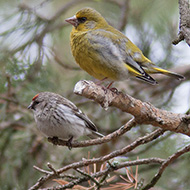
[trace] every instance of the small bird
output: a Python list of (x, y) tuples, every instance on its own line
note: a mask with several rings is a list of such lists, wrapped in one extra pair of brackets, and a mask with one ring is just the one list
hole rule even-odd
[(95, 10), (91, 8), (83, 8), (77, 12), (74, 16), (66, 19), (65, 21), (73, 25), (74, 26), (71, 32), (70, 37), (71, 50), (74, 57), (79, 66), (88, 73), (94, 77), (100, 80), (119, 81), (125, 80), (132, 76), (147, 82), (154, 85), (158, 83), (148, 74), (159, 73), (173, 77), (179, 80), (184, 79), (184, 76), (178, 74), (161, 68), (157, 66), (147, 58), (143, 54), (141, 50), (134, 44), (122, 33), (107, 23), (107, 21)]
[(71, 146), (72, 139), (76, 139), (82, 136), (87, 136), (93, 139), (94, 138), (103, 137), (103, 135), (97, 132), (97, 128), (90, 119), (69, 100), (57, 94), (50, 92), (41, 92), (34, 96), (31, 103), (28, 107), (28, 109), (32, 109), (34, 113), (34, 118), (37, 124), (38, 129), (44, 134), (48, 137), (53, 138), (63, 139), (68, 141), (68, 146)]

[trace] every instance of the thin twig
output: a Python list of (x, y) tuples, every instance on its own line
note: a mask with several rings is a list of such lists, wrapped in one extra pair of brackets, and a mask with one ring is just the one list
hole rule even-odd
[(50, 174), (53, 173), (46, 170), (44, 170), (34, 165), (33, 168), (41, 172), (42, 173), (46, 174)]
[(59, 173), (61, 173), (68, 170), (72, 168), (76, 168), (86, 166), (94, 163), (98, 163), (107, 161), (113, 158), (127, 153), (131, 151), (137, 147), (143, 144), (145, 144), (157, 138), (164, 133), (164, 130), (160, 129), (158, 129), (153, 132), (143, 137), (138, 138), (138, 139), (129, 145), (121, 149), (117, 150), (114, 151), (102, 157), (98, 158), (90, 159), (74, 163), (66, 166), (56, 171)]
[[(57, 170), (57, 174), (60, 174), (70, 169), (74, 169), (90, 165), (96, 163), (101, 163), (109, 160), (116, 157), (127, 153), (133, 150), (137, 147), (141, 145), (145, 144), (157, 138), (163, 134), (164, 132), (164, 130), (158, 129), (153, 132), (143, 137), (139, 138), (135, 141), (129, 145), (119, 150), (114, 151), (104, 156), (97, 158), (84, 160), (79, 162), (73, 163), (66, 166)], [(39, 181), (28, 190), (34, 190), (42, 186), (45, 182), (53, 177), (55, 177), (55, 175), (56, 174), (52, 173), (45, 176), (43, 178), (39, 183)], [(74, 181), (64, 186), (65, 187), (69, 188), (81, 182), (89, 179), (90, 178), (84, 177), (86, 178), (81, 178), (76, 181)], [(98, 171), (97, 176), (92, 175), (92, 177), (96, 177), (104, 175), (107, 171), (103, 172), (99, 172)], [(110, 167), (115, 169), (110, 169), (110, 171), (112, 171), (120, 168), (118, 164), (116, 167)], [(140, 163), (140, 160), (137, 161)]]
[[(128, 131), (133, 127), (136, 125), (135, 119), (133, 118), (124, 125), (120, 128), (114, 132), (108, 135), (101, 138), (91, 140), (87, 140), (78, 142), (79, 141), (73, 141), (71, 144), (72, 148), (85, 147), (95, 145), (99, 145), (110, 141), (116, 138), (117, 138), (122, 135)], [(66, 141), (59, 139), (56, 141), (56, 145), (66, 146), (68, 145), (67, 141)], [(49, 142), (54, 143), (53, 140), (54, 139), (48, 138), (48, 140)]]
[(52, 16), (50, 20), (53, 21), (55, 21), (57, 19), (63, 14), (67, 11), (72, 7), (73, 7), (73, 5), (79, 4), (88, 0), (79, 0), (75, 1), (77, 0), (73, 0), (71, 1), (70, 1), (62, 7)]
[(55, 171), (55, 167), (54, 169), (53, 167), (48, 161), (47, 165), (53, 172), (55, 175), (58, 175), (56, 169)]
[(84, 176), (89, 177), (89, 179), (91, 179), (97, 186), (101, 185), (99, 183), (95, 178), (91, 177), (91, 175), (77, 168), (75, 170)]
[[(124, 167), (140, 165), (149, 164), (159, 164), (164, 162), (165, 161), (164, 159), (156, 158), (151, 158), (147, 159), (143, 159), (132, 161), (125, 162), (125, 164), (118, 164), (114, 166), (112, 165), (111, 167), (107, 167), (105, 170), (97, 172), (93, 174), (89, 177), (89, 176), (82, 177), (67, 184), (61, 187), (57, 187), (49, 188), (49, 190), (61, 190), (69, 188), (72, 188), (73, 186), (89, 180), (92, 178), (97, 178), (102, 176), (107, 175), (112, 172), (122, 168)], [(44, 190), (46, 189), (42, 189), (40, 190)]]
[(167, 159), (166, 160), (161, 166), (158, 172), (155, 176), (151, 181), (150, 183), (145, 186), (142, 190), (147, 190), (154, 186), (160, 178), (165, 170), (169, 164), (170, 164), (179, 157), (185, 153), (190, 151), (190, 143), (189, 145), (182, 149), (178, 151), (172, 155)]
[(136, 155), (141, 156), (139, 155), (143, 154), (148, 151), (152, 148), (156, 146), (157, 144), (162, 142), (167, 139), (172, 135), (174, 134), (171, 132), (169, 132), (169, 133), (163, 136), (155, 141), (154, 141), (150, 143), (143, 149), (141, 149), (141, 150), (134, 153), (129, 153), (129, 155), (127, 156), (131, 157)]
[(57, 56), (57, 55), (52, 49), (52, 54), (54, 58), (55, 61), (61, 66), (66, 69), (73, 70), (82, 70), (78, 67), (72, 66), (69, 64), (67, 64)]

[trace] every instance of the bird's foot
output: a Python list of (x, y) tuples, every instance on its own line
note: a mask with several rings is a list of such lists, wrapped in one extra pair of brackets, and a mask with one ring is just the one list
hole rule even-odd
[(66, 143), (66, 145), (70, 151), (72, 148), (72, 144), (73, 136), (71, 136)]
[(111, 91), (117, 94), (118, 96), (119, 94), (119, 92), (117, 88), (113, 87), (114, 88), (110, 88), (110, 92)]
[(55, 136), (53, 137), (48, 137), (48, 141), (54, 144), (54, 145), (58, 145), (59, 139), (59, 138)]
[(106, 95), (109, 89), (111, 92), (112, 92), (117, 94), (118, 96), (119, 92), (118, 89), (114, 87), (112, 88), (102, 87), (102, 88), (104, 91)]

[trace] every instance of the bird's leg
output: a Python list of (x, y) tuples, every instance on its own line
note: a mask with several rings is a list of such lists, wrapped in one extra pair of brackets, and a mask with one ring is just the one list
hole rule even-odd
[[(107, 92), (108, 89), (112, 91), (113, 92), (118, 93), (118, 90), (115, 88), (110, 88), (114, 82), (115, 81), (110, 82), (106, 87), (102, 86), (102, 87), (106, 94)], [(108, 78), (106, 77), (96, 82), (95, 84), (100, 85), (104, 82), (102, 81), (104, 81)]]
[(73, 136), (71, 136), (68, 140), (66, 144), (67, 145), (69, 150), (73, 149), (72, 148), (72, 144)]
[(96, 83), (95, 81), (95, 84), (100, 85), (108, 78), (106, 77), (102, 79), (97, 81)]
[(110, 88), (114, 82), (113, 80), (112, 82), (110, 82), (108, 86), (105, 88), (109, 89), (110, 89)]
[(98, 82), (95, 82), (96, 85), (100, 85), (104, 91), (105, 91), (106, 94), (107, 92), (107, 87), (103, 86), (101, 86), (101, 84), (108, 78), (106, 77), (102, 79), (97, 81)]
[(119, 90), (118, 92), (117, 88), (113, 87), (114, 88), (110, 88), (114, 82), (113, 80), (106, 88), (107, 89), (108, 89), (113, 92), (117, 94), (119, 94)]

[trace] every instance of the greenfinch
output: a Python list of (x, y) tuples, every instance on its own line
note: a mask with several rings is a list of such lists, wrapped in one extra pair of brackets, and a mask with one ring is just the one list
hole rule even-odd
[(119, 81), (128, 79), (130, 76), (134, 76), (137, 78), (147, 82), (151, 84), (158, 84), (149, 74), (161, 73), (175, 78), (179, 80), (185, 79), (182, 75), (163, 69), (157, 66), (146, 57), (145, 57), (140, 49), (134, 44), (122, 33), (107, 23), (107, 21), (95, 10), (91, 8), (83, 8), (77, 12), (74, 16), (66, 19), (65, 21), (73, 25), (73, 28), (71, 32), (70, 37), (71, 50), (74, 57), (79, 66), (88, 73), (94, 77), (100, 80), (108, 79), (110, 81)]

